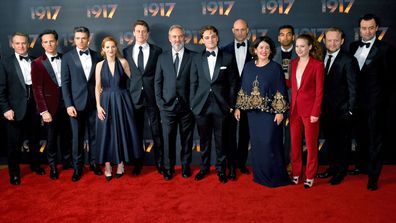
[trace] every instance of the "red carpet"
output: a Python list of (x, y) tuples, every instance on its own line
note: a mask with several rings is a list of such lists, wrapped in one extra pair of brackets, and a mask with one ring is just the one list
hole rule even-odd
[[(214, 171), (202, 181), (196, 182), (193, 177), (185, 179), (180, 176), (180, 169), (176, 169), (177, 175), (170, 181), (164, 181), (162, 176), (156, 173), (153, 167), (144, 167), (142, 176), (134, 177), (128, 174), (121, 178), (106, 182), (103, 176), (99, 177), (90, 172), (86, 171), (80, 181), (76, 183), (71, 182), (72, 170), (60, 172), (60, 179), (56, 181), (50, 180), (48, 176), (38, 176), (30, 172), (28, 166), (23, 166), (22, 186), (13, 186), (9, 184), (7, 169), (0, 170), (0, 223), (15, 222), (275, 222), (396, 222), (396, 166), (385, 166), (382, 173), (378, 191), (373, 192), (366, 190), (367, 176), (348, 176), (343, 183), (338, 186), (331, 186), (327, 184), (327, 180), (316, 180), (314, 187), (308, 190), (304, 189), (302, 184), (272, 189), (257, 184), (252, 181), (252, 175), (241, 175), (236, 182), (230, 182), (224, 185), (220, 184)], [(194, 172), (199, 171), (196, 167)]]

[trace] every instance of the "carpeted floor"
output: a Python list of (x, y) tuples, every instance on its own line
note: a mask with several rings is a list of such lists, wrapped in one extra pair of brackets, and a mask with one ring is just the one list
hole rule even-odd
[[(173, 222), (316, 222), (396, 222), (396, 166), (385, 166), (382, 173), (378, 191), (373, 192), (366, 190), (367, 176), (348, 176), (343, 183), (337, 186), (331, 186), (327, 184), (327, 180), (316, 180), (314, 187), (308, 190), (303, 188), (302, 184), (272, 189), (257, 184), (252, 181), (252, 175), (239, 175), (237, 181), (220, 184), (214, 171), (206, 178), (199, 182), (194, 181), (194, 177), (187, 179), (180, 177), (180, 169), (176, 170), (177, 175), (170, 181), (164, 181), (162, 176), (156, 173), (154, 167), (145, 167), (141, 176), (135, 177), (130, 174), (131, 169), (127, 168), (128, 174), (119, 179), (106, 182), (103, 176), (99, 177), (90, 172), (86, 171), (80, 181), (76, 183), (71, 182), (72, 170), (60, 171), (60, 179), (56, 181), (50, 180), (48, 176), (38, 176), (30, 172), (28, 166), (22, 166), (22, 185), (18, 186), (9, 185), (7, 169), (0, 170), (0, 223), (18, 222)], [(199, 171), (196, 166), (193, 172)]]

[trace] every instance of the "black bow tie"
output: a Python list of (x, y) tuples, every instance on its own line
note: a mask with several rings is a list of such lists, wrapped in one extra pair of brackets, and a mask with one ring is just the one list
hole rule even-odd
[(370, 47), (370, 42), (364, 43), (365, 42), (361, 42), (359, 43), (359, 47), (367, 46), (365, 47), (368, 48)]
[(245, 47), (246, 46), (245, 42), (241, 42), (243, 43), (237, 43), (237, 48), (240, 48), (241, 46)]
[(60, 56), (58, 55), (56, 56), (51, 57), (51, 62), (52, 62), (56, 59), (60, 59)]
[(80, 56), (82, 56), (84, 54), (89, 55), (89, 50), (85, 50), (87, 51), (79, 51)]
[(28, 56), (25, 57), (20, 55), (19, 58), (21, 61), (24, 60), (26, 60), (28, 63), (29, 61), (30, 60)]
[(211, 56), (211, 55), (215, 57), (216, 55), (216, 54), (213, 50), (212, 52), (206, 51), (205, 54), (207, 57)]

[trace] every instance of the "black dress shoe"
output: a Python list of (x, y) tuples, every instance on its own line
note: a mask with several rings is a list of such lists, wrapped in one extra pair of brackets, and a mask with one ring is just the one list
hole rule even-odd
[(348, 171), (348, 175), (356, 175), (363, 174), (367, 174), (367, 170), (360, 168), (356, 168), (352, 170), (350, 170)]
[(72, 176), (72, 181), (75, 182), (79, 181), (81, 179), (82, 173), (82, 169), (75, 169)]
[(42, 175), (40, 176), (45, 175), (45, 170), (39, 166), (33, 166), (32, 165), (31, 170), (37, 174), (38, 175)]
[(165, 170), (163, 174), (164, 179), (167, 181), (171, 180), (172, 178), (172, 176), (173, 174), (171, 170)]
[(195, 180), (198, 181), (202, 180), (205, 176), (205, 175), (209, 174), (205, 171), (200, 170), (195, 176)]
[(241, 173), (244, 174), (249, 174), (250, 172), (248, 168), (244, 165), (238, 167)]
[(156, 164), (156, 168), (158, 173), (161, 174), (165, 173), (164, 172), (164, 168), (162, 164)]
[(55, 167), (51, 167), (50, 170), (50, 176), (49, 174), (50, 179), (55, 180), (59, 178), (59, 174), (57, 168)]
[(133, 169), (132, 171), (132, 175), (137, 176), (141, 174), (142, 166), (141, 164), (136, 164)]
[(236, 179), (236, 171), (234, 167), (230, 167), (229, 172), (228, 179), (229, 179), (233, 181), (237, 180)]
[(376, 191), (378, 188), (378, 184), (376, 180), (369, 179), (368, 182), (367, 189), (371, 191)]
[(345, 176), (345, 174), (339, 173), (336, 174), (335, 173), (331, 179), (330, 178), (329, 184), (332, 185), (336, 185), (340, 184), (343, 180)]
[(224, 184), (227, 183), (228, 179), (225, 173), (224, 172), (220, 172), (216, 175), (218, 175), (218, 178), (219, 182)]
[(20, 177), (16, 175), (12, 175), (14, 176), (10, 176), (10, 184), (15, 185), (20, 185), (21, 183)]
[(91, 164), (90, 166), (90, 170), (94, 172), (95, 175), (103, 175), (103, 172), (99, 166), (100, 165), (95, 164)]
[(321, 173), (319, 173), (318, 172), (317, 177), (322, 179), (327, 178), (333, 176), (333, 172), (329, 167), (328, 169)]
[(182, 167), (182, 177), (185, 178), (189, 178), (191, 175), (191, 170), (189, 166), (186, 166)]

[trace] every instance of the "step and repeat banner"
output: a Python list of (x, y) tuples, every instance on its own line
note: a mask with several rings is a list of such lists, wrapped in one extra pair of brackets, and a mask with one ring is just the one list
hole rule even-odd
[[(6, 55), (13, 52), (10, 46), (10, 37), (12, 33), (18, 31), (28, 33), (30, 37), (30, 51), (32, 55), (38, 56), (43, 52), (38, 37), (39, 33), (45, 29), (55, 29), (59, 34), (59, 52), (65, 52), (73, 47), (73, 27), (78, 26), (85, 26), (89, 28), (92, 34), (90, 42), (90, 48), (100, 51), (100, 44), (103, 37), (110, 35), (118, 39), (120, 50), (133, 42), (132, 25), (136, 19), (146, 20), (150, 26), (150, 42), (160, 46), (164, 49), (170, 48), (167, 36), (168, 28), (173, 24), (180, 24), (186, 29), (186, 46), (194, 51), (204, 49), (200, 43), (199, 30), (201, 26), (210, 24), (215, 26), (219, 29), (220, 46), (225, 45), (233, 40), (231, 29), (234, 21), (238, 18), (244, 18), (249, 24), (251, 41), (259, 36), (266, 35), (270, 37), (276, 42), (279, 26), (287, 24), (293, 25), (297, 34), (308, 32), (315, 34), (318, 40), (322, 40), (326, 28), (333, 26), (341, 27), (346, 35), (346, 42), (343, 46), (347, 48), (350, 42), (359, 39), (358, 20), (363, 14), (372, 13), (378, 16), (381, 22), (377, 37), (396, 46), (396, 2), (389, 0), (380, 0), (376, 1), (368, 0), (236, 0), (232, 1), (212, 0), (175, 0), (171, 1), (149, 0), (8, 0), (2, 0), (0, 11), (0, 56)], [(396, 152), (392, 152), (388, 159), (395, 160)], [(196, 152), (194, 162), (198, 161)], [(395, 123), (394, 117), (390, 122)]]

